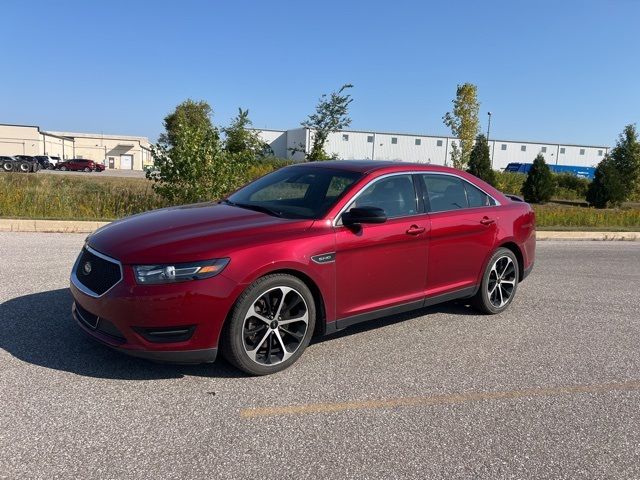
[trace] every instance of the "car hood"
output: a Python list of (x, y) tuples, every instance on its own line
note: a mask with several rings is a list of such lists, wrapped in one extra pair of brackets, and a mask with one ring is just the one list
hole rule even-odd
[(88, 243), (92, 248), (125, 264), (144, 264), (174, 262), (189, 262), (226, 256), (234, 249), (252, 242), (276, 241), (288, 232), (305, 230), (312, 225), (313, 220), (295, 220), (279, 218), (266, 214), (223, 204), (211, 203), (204, 203), (157, 210), (125, 218), (102, 227), (88, 237)]

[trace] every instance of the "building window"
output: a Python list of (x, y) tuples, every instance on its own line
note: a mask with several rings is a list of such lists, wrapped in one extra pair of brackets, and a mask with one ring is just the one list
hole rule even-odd
[(560, 154), (565, 154), (565, 148), (563, 147), (561, 148), (560, 149)]
[(441, 140), (437, 140), (436, 144), (439, 148), (440, 147), (443, 145), (443, 141)]
[(526, 145), (521, 145), (521, 151), (524, 152), (526, 151)]
[(349, 135), (347, 134), (343, 134), (342, 136), (342, 140), (344, 141), (348, 141), (349, 139)]
[(579, 154), (580, 155), (584, 155), (585, 153), (585, 149), (580, 149)]
[(545, 146), (544, 146), (541, 148), (541, 152), (544, 153), (548, 152), (547, 151), (547, 147)]
[(374, 139), (374, 136), (373, 135), (369, 135), (368, 137), (367, 135), (367, 142), (369, 143), (373, 143)]
[(397, 144), (397, 137), (392, 137), (391, 140), (391, 144)]
[(417, 146), (421, 145), (421, 139), (417, 139), (419, 138), (415, 139), (415, 145)]
[(598, 156), (603, 156), (603, 150), (598, 150)]
[(502, 144), (501, 146), (501, 150), (504, 151), (508, 150), (507, 149), (507, 144)]

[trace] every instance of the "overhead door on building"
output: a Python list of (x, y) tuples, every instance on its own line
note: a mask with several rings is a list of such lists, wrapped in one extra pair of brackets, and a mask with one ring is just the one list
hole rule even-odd
[(120, 158), (120, 168), (123, 169), (132, 169), (133, 159), (133, 155), (121, 155)]

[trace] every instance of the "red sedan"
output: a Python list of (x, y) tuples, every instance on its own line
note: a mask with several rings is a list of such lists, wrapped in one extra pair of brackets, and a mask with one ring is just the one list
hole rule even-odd
[(104, 165), (87, 159), (72, 159), (56, 164), (55, 169), (63, 171), (78, 171), (91, 172), (95, 171), (100, 172), (105, 170)]
[(298, 359), (314, 334), (328, 334), (361, 322), (455, 299), (468, 299), (475, 308), (490, 315), (503, 312), (513, 300), (519, 284), (532, 270), (535, 251), (535, 215), (527, 203), (508, 197), (470, 174), (446, 167), (375, 161), (335, 161), (289, 166), (254, 181), (222, 201), (162, 209), (124, 219), (105, 226), (89, 236), (71, 272), (74, 317), (85, 332), (105, 344), (126, 353), (155, 360), (193, 363), (214, 361), (219, 350), (234, 366), (257, 376), (283, 370)]

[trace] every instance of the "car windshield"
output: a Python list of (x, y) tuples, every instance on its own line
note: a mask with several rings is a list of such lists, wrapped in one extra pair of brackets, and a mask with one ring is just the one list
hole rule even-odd
[(285, 218), (293, 218), (314, 219), (321, 218), (347, 191), (362, 175), (361, 173), (328, 168), (310, 167), (287, 167), (267, 175), (259, 179), (236, 192), (223, 202), (237, 207), (255, 210), (272, 215)]

